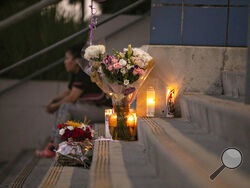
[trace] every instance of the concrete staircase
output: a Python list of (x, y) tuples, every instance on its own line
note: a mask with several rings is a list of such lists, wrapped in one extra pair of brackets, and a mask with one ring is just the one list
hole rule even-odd
[[(93, 162), (90, 170), (77, 167), (64, 167), (56, 163), (54, 159), (38, 159), (33, 156), (33, 150), (22, 151), (12, 162), (6, 165), (0, 170), (1, 174), (0, 179), (0, 187), (87, 187), (91, 188), (104, 187), (122, 188), (139, 187), (158, 187), (211, 188), (249, 188), (250, 182), (250, 107), (242, 103), (244, 95), (244, 73), (238, 72), (222, 71), (222, 90), (225, 94), (213, 96), (202, 93), (195, 93), (191, 92), (182, 94), (179, 101), (182, 115), (182, 118), (167, 119), (165, 118), (138, 118), (138, 141), (134, 142), (117, 142), (100, 139), (95, 141), (95, 146)], [(220, 175), (213, 181), (209, 178), (212, 173), (222, 165), (221, 160), (221, 154), (227, 147), (236, 147), (243, 153), (243, 164), (236, 170), (224, 169)], [(97, 137), (104, 135), (103, 124), (98, 124)], [(201, 73), (197, 70), (197, 74), (191, 77), (202, 77)], [(194, 85), (195, 79), (190, 79), (190, 86)], [(196, 85), (204, 86), (206, 80)], [(4, 99), (1, 103), (7, 106)], [(186, 91), (192, 91), (191, 87)], [(203, 76), (209, 79), (210, 76)], [(221, 82), (216, 80), (216, 84)], [(201, 91), (197, 86), (197, 90)], [(215, 69), (219, 72), (216, 66)], [(4, 96), (7, 98), (11, 96)]]
[[(161, 118), (138, 118), (138, 132), (139, 140), (135, 142), (112, 141), (103, 139), (96, 140), (95, 145), (93, 162), (90, 170), (85, 169), (78, 167), (68, 167), (59, 165), (52, 159), (35, 159), (32, 152), (26, 152), (20, 155), (18, 161), (10, 174), (1, 182), (0, 187), (12, 186), (13, 187), (87, 187), (91, 188), (102, 187), (122, 187), (126, 188), (135, 187), (177, 187), (198, 188), (202, 187), (221, 188), (225, 187), (230, 188), (238, 187), (242, 188), (249, 187), (250, 183), (250, 164), (247, 162), (250, 155), (249, 149), (243, 147), (239, 148), (243, 154), (244, 158), (241, 167), (235, 170), (225, 169), (222, 172), (214, 181), (210, 180), (209, 177), (215, 170), (221, 166), (220, 156), (226, 148), (234, 146), (230, 142), (219, 137), (197, 126), (197, 124), (180, 118), (171, 119)], [(104, 135), (104, 125), (100, 124), (95, 127), (99, 136)]]

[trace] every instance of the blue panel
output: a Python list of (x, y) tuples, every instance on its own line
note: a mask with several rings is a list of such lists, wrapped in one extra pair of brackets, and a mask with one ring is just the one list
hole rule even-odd
[(248, 22), (248, 8), (230, 8), (229, 25), (229, 30), (228, 45), (231, 46), (247, 46), (247, 40)]
[(180, 44), (181, 23), (181, 7), (152, 7), (151, 10), (151, 25), (150, 40), (150, 44)]
[(248, 5), (248, 0), (231, 0), (230, 3), (232, 5)]
[(228, 0), (184, 0), (184, 3), (187, 4), (198, 4), (213, 5), (226, 5), (228, 4)]
[(224, 45), (225, 43), (226, 35), (227, 13), (227, 8), (210, 8), (190, 7), (185, 7), (184, 10), (184, 14), (183, 37), (183, 44), (194, 45)]
[(158, 3), (171, 4), (182, 4), (182, 0), (152, 0), (152, 3)]

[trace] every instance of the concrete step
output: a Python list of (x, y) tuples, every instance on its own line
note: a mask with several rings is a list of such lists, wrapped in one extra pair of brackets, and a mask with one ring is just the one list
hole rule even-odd
[[(73, 187), (86, 187), (88, 183), (89, 175), (89, 170), (83, 168), (71, 167), (64, 167), (56, 163), (56, 160), (53, 158), (37, 158), (34, 154), (34, 150), (23, 150), (10, 162), (6, 164), (4, 163), (1, 164), (0, 175), (0, 187), (28, 187), (26, 188), (35, 187), (49, 187), (47, 186), (55, 187), (53, 186), (64, 187), (67, 185)], [(95, 139), (99, 137), (104, 135), (104, 124), (96, 124), (94, 127), (96, 132)], [(44, 145), (47, 145), (48, 139), (47, 140)]]
[(220, 97), (216, 96), (211, 96), (195, 93), (191, 93), (180, 96), (180, 104), (182, 113), (182, 117), (187, 120), (192, 122), (202, 129), (206, 130), (210, 133), (212, 133), (224, 139), (238, 147), (242, 147), (249, 148), (250, 138), (250, 106), (243, 103), (237, 102)]
[[(21, 182), (28, 177), (25, 175), (30, 172), (35, 166), (38, 161), (38, 159), (36, 158), (34, 158), (34, 151), (32, 150), (23, 150), (13, 159), (15, 160), (10, 161), (5, 167), (0, 169), (0, 187), (6, 187), (11, 185), (16, 182)], [(19, 179), (17, 178), (20, 177)]]
[(140, 144), (137, 141), (133, 142), (115, 141), (100, 140), (96, 141), (94, 157), (91, 169), (90, 176), (89, 188), (97, 188), (101, 187), (106, 188), (112, 187), (117, 188), (126, 188), (139, 187), (144, 188), (159, 187), (165, 187), (166, 183), (164, 179), (159, 178), (156, 173), (154, 168), (145, 157), (145, 148)]
[(246, 74), (243, 72), (224, 71), (223, 71), (222, 72), (222, 77), (223, 87), (224, 95), (234, 97), (236, 98), (245, 96), (245, 88)]
[[(187, 188), (202, 187), (220, 187), (218, 188), (227, 187), (227, 188), (234, 187), (249, 187), (250, 183), (250, 167), (246, 159), (240, 168), (241, 169), (233, 170), (225, 169), (213, 182), (209, 177), (215, 170), (221, 166), (220, 156), (223, 151), (231, 145), (227, 142), (205, 131), (182, 119), (173, 119), (169, 120), (165, 119), (153, 118), (155, 119), (138, 119), (139, 135), (139, 142), (144, 144), (146, 150), (146, 154), (149, 160), (153, 165), (159, 178), (161, 179), (165, 179), (167, 183), (165, 187), (183, 187)], [(249, 154), (248, 150), (241, 151), (244, 156)]]
[[(95, 129), (97, 133), (95, 144), (93, 161), (90, 170), (79, 167), (62, 166), (56, 163), (55, 159), (39, 159), (34, 158), (33, 152), (23, 153), (19, 156), (19, 160), (15, 165), (14, 171), (2, 182), (0, 187), (5, 187), (9, 186), (16, 187), (81, 187), (95, 188), (100, 187), (107, 188), (111, 187), (116, 188), (127, 188), (176, 187), (198, 188), (202, 187), (221, 188), (225, 187), (230, 188), (238, 187), (245, 188), (250, 184), (250, 165), (245, 159), (240, 168), (236, 170), (225, 169), (213, 182), (208, 178), (217, 168), (221, 166), (220, 157), (225, 148), (232, 146), (227, 142), (215, 136), (185, 120), (181, 119), (163, 119), (159, 118), (147, 119), (138, 118), (138, 132), (139, 140), (134, 142), (114, 141), (103, 139), (99, 137), (104, 135), (104, 124), (95, 125)], [(244, 156), (250, 156), (249, 150), (241, 150)]]

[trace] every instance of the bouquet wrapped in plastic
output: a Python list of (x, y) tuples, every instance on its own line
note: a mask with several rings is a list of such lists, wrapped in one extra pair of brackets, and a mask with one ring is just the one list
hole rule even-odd
[(109, 122), (110, 131), (112, 138), (116, 140), (136, 140), (137, 134), (137, 128), (135, 124), (129, 123), (129, 117), (133, 117), (130, 113), (130, 105), (136, 97), (138, 90), (141, 86), (149, 74), (153, 67), (154, 63), (153, 59), (150, 55), (139, 48), (133, 48), (129, 44), (127, 49), (125, 48), (122, 53), (115, 50), (113, 50), (114, 54), (112, 55), (105, 55), (105, 47), (101, 45), (94, 45), (89, 47), (85, 51), (84, 58), (92, 63), (92, 68), (90, 74), (91, 80), (97, 84), (102, 90), (112, 98), (113, 105), (115, 113), (115, 116), (113, 116), (113, 120)]
[(78, 123), (70, 121), (68, 121), (64, 124), (61, 124), (57, 126), (59, 130), (59, 133), (63, 142), (59, 144), (59, 147), (56, 152), (57, 156), (57, 160), (60, 164), (72, 166), (73, 165), (78, 165), (82, 166), (86, 168), (89, 168), (92, 160), (93, 150), (93, 145), (91, 141), (94, 135), (94, 130), (93, 132), (92, 126), (87, 125), (83, 123)]

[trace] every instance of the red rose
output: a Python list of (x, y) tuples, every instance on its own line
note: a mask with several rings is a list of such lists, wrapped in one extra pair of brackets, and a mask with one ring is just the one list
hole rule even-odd
[(91, 131), (87, 126), (85, 134), (85, 138), (87, 138), (91, 140), (92, 138)]
[(72, 132), (72, 138), (76, 141), (80, 141), (84, 139), (84, 131), (80, 128), (75, 128)]
[(62, 140), (68, 140), (68, 138), (72, 137), (72, 131), (71, 131), (68, 129), (66, 129), (65, 132), (61, 137)]
[(87, 138), (91, 140), (92, 139), (92, 135), (90, 131), (89, 133), (88, 131)]
[(66, 126), (66, 124), (60, 124), (56, 126), (58, 127), (57, 128), (61, 129), (62, 128)]

